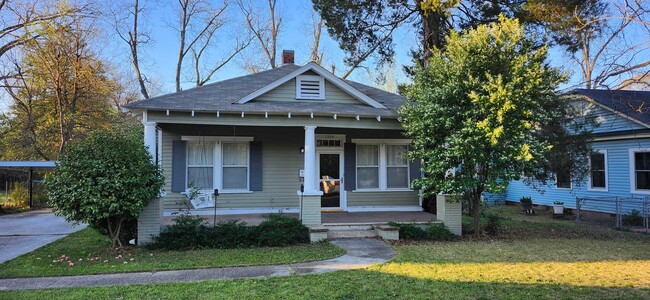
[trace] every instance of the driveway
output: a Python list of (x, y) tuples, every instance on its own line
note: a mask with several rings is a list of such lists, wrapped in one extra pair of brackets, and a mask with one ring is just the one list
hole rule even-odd
[(42, 246), (50, 243), (71, 233), (86, 227), (86, 225), (80, 225), (73, 227), (61, 217), (56, 216), (48, 209), (43, 209), (23, 213), (4, 215), (0, 216), (0, 263), (7, 261), (21, 255), (32, 251)]

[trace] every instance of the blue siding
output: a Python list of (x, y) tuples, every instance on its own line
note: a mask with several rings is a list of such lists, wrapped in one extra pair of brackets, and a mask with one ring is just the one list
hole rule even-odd
[[(555, 188), (554, 182), (550, 182), (547, 186), (542, 187), (544, 191), (543, 194), (520, 181), (514, 181), (510, 183), (506, 191), (506, 200), (511, 201), (518, 202), (521, 197), (526, 196), (530, 196), (535, 204), (548, 205), (552, 205), (554, 201), (561, 201), (565, 203), (565, 207), (571, 208), (575, 208), (576, 204), (576, 197), (612, 197), (616, 196), (625, 197), (641, 197), (650, 196), (645, 194), (631, 193), (630, 170), (630, 149), (636, 149), (643, 148), (650, 150), (650, 139), (637, 139), (610, 141), (595, 142), (592, 146), (594, 150), (607, 150), (607, 191), (598, 191), (588, 190), (588, 181), (583, 182), (578, 186), (575, 182), (571, 190)], [(593, 209), (608, 212), (614, 212), (613, 204), (611, 207), (602, 209)]]
[(586, 115), (591, 117), (595, 117), (599, 126), (593, 129), (594, 134), (632, 130), (643, 129), (648, 128), (621, 115), (606, 109), (598, 105), (584, 100), (574, 103), (578, 106), (578, 110), (582, 112), (584, 117)]

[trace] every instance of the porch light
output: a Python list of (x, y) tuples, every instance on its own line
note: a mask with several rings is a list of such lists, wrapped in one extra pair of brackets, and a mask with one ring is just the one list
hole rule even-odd
[(301, 146), (299, 150), (301, 154), (304, 154), (305, 153), (305, 149), (304, 146)]

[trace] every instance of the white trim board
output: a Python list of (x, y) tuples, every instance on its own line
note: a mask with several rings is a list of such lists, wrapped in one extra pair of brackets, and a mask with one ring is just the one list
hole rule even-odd
[(647, 124), (622, 112), (611, 108), (611, 107), (605, 105), (600, 103), (597, 101), (589, 97), (584, 95), (578, 94), (580, 96), (584, 99), (585, 99), (589, 102), (601, 107), (614, 113), (626, 119), (634, 122), (647, 128), (650, 128), (650, 125)]
[(305, 65), (285, 76), (244, 97), (234, 103), (240, 104), (244, 104), (268, 92), (285, 83), (310, 70), (325, 78), (325, 79), (358, 100), (375, 108), (387, 108), (380, 103), (364, 94), (330, 72), (313, 62), (310, 62)]
[[(299, 208), (279, 208), (275, 209), (269, 208), (253, 208), (249, 209), (243, 208), (217, 208), (217, 215), (232, 215), (255, 214), (276, 213), (280, 213), (280, 211), (283, 213), (299, 213)], [(190, 210), (191, 215), (204, 216), (210, 216), (214, 215), (214, 207), (203, 209), (194, 209)], [(172, 213), (178, 212), (178, 210), (165, 210), (162, 216), (166, 217), (173, 216)]]
[(423, 208), (419, 206), (348, 206), (347, 209), (348, 212), (377, 212), (398, 211), (423, 211)]

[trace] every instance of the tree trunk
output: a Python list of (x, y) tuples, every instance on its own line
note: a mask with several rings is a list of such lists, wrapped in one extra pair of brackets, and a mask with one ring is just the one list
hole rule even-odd
[(480, 220), (480, 208), (481, 196), (483, 191), (483, 187), (479, 187), (474, 190), (471, 193), (473, 223), (474, 227), (475, 235), (478, 239), (480, 236), (481, 231)]

